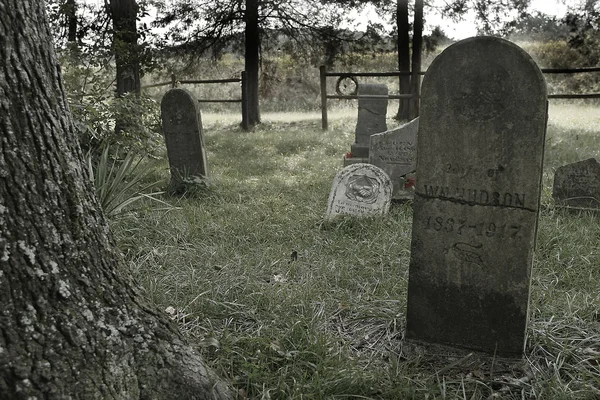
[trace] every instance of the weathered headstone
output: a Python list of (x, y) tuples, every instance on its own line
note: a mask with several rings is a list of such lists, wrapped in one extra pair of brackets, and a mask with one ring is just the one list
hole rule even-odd
[(538, 219), (547, 110), (546, 83), (539, 69), (530, 56), (517, 46), (503, 39), (488, 37), (477, 37), (461, 41), (447, 48), (431, 63), (423, 82), (417, 156), (417, 169), (409, 275), (406, 338), (415, 340), (478, 350), (501, 356), (521, 356), (524, 349), (531, 271)]
[(190, 185), (197, 183), (203, 183), (208, 174), (208, 168), (204, 143), (200, 108), (198, 102), (189, 91), (179, 88), (175, 88), (168, 91), (163, 97), (161, 104), (161, 112), (163, 131), (165, 138), (171, 173), (171, 180), (168, 192), (177, 193), (183, 191)]
[(335, 176), (329, 197), (326, 215), (326, 219), (330, 219), (338, 215), (372, 216), (377, 215), (382, 215), (388, 212), (391, 203), (392, 185), (390, 179), (384, 171), (377, 167), (370, 164), (362, 163), (358, 163), (347, 166)]
[(417, 134), (419, 123), (418, 117), (408, 123), (394, 129), (371, 135), (370, 139), (369, 162), (383, 169), (388, 175), (392, 181), (394, 190), (393, 189), (392, 199), (407, 200), (413, 198), (415, 181), (414, 176), (416, 169), (416, 158)]
[(351, 147), (351, 157), (344, 157), (344, 165), (348, 165), (354, 163), (368, 163), (369, 153), (369, 141), (372, 134), (387, 131), (387, 126), (386, 119), (387, 115), (388, 99), (388, 89), (386, 85), (382, 84), (358, 84), (358, 96), (382, 96), (373, 98), (359, 98), (358, 103), (358, 113), (357, 124), (355, 132), (355, 141)]
[(594, 157), (586, 160), (566, 165), (561, 167), (556, 170), (554, 178), (553, 197), (557, 206), (571, 209), (580, 210), (588, 209), (595, 210), (600, 209), (600, 163)]

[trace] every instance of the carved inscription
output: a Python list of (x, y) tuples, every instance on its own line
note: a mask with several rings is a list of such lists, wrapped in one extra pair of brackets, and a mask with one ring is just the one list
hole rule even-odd
[(451, 254), (457, 259), (464, 262), (468, 263), (473, 264), (480, 267), (485, 267), (482, 255), (479, 252), (483, 246), (482, 244), (473, 245), (468, 243), (458, 242), (453, 245), (451, 249)]
[(360, 215), (371, 215), (377, 213), (380, 209), (379, 207), (375, 208), (371, 206), (363, 205), (352, 202), (340, 200), (333, 204), (334, 212), (336, 214), (341, 214)]
[(412, 165), (416, 163), (416, 143), (406, 141), (390, 140), (380, 140), (375, 142), (371, 147), (371, 151), (375, 153), (376, 161), (380, 161), (387, 164)]
[(497, 178), (499, 174), (503, 173), (506, 169), (501, 165), (496, 166), (498, 167), (492, 168), (484, 168), (471, 165), (463, 165), (455, 163), (448, 163), (445, 167), (445, 172), (450, 175), (454, 175), (463, 178), (472, 177)]
[(515, 224), (487, 221), (480, 221), (440, 216), (428, 216), (425, 221), (424, 230), (431, 230), (444, 233), (453, 233), (457, 235), (466, 235), (470, 234), (476, 236), (484, 236), (490, 238), (497, 238), (502, 239), (507, 238), (516, 240), (521, 238), (520, 233), (522, 226), (519, 224)]
[(525, 209), (525, 193), (495, 192), (491, 192), (486, 190), (466, 188), (454, 188), (441, 186), (437, 186), (424, 184), (422, 193), (425, 193), (426, 197), (453, 200), (470, 204), (482, 205), (499, 206), (521, 208)]
[(334, 179), (329, 198), (326, 218), (329, 219), (341, 214), (361, 216), (372, 215), (381, 215), (386, 213), (390, 206), (392, 190), (392, 184), (387, 174), (382, 170), (374, 165), (363, 163), (357, 163), (348, 166), (338, 173)]

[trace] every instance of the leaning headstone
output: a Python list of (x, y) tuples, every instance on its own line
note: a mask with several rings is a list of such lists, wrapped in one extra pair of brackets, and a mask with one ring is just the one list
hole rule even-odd
[(586, 160), (566, 165), (561, 167), (556, 170), (554, 178), (553, 197), (557, 206), (573, 210), (592, 210), (597, 211), (600, 207), (600, 163), (594, 157)]
[(413, 198), (415, 181), (417, 134), (419, 123), (418, 117), (413, 120), (395, 129), (371, 135), (370, 139), (369, 162), (383, 169), (388, 175), (392, 181), (394, 190), (393, 189), (392, 199), (401, 200), (408, 200)]
[(413, 206), (413, 226), (409, 272), (406, 338), (414, 340), (477, 350), (500, 356), (520, 357), (524, 350), (531, 272), (538, 219), (547, 110), (546, 83), (537, 65), (521, 48), (505, 40), (491, 37), (477, 37), (461, 41), (447, 48), (431, 64), (423, 81), (417, 155), (416, 191)]
[(392, 184), (390, 179), (384, 171), (377, 167), (370, 164), (362, 163), (358, 163), (347, 166), (336, 175), (334, 179), (328, 202), (328, 206), (325, 219), (331, 219), (338, 215), (371, 216), (387, 214), (390, 206), (392, 191)]
[(388, 104), (388, 89), (386, 85), (382, 84), (358, 84), (358, 96), (378, 96), (380, 97), (359, 98), (358, 103), (358, 116), (355, 134), (355, 141), (351, 147), (351, 151), (344, 159), (344, 165), (348, 165), (354, 163), (368, 163), (369, 153), (369, 141), (372, 134), (387, 131), (387, 125), (386, 120)]
[(163, 131), (165, 138), (171, 173), (171, 181), (169, 187), (169, 193), (180, 193), (195, 184), (204, 184), (208, 173), (208, 169), (203, 136), (200, 108), (198, 102), (190, 92), (184, 89), (175, 88), (168, 91), (163, 97), (161, 104), (161, 112)]

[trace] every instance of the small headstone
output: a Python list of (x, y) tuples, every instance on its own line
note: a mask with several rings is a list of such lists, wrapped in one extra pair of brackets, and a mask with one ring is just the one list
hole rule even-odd
[(392, 184), (390, 179), (384, 171), (378, 167), (364, 163), (358, 163), (347, 166), (335, 176), (329, 197), (326, 215), (327, 220), (339, 215), (370, 216), (387, 214), (390, 206), (392, 191)]
[(397, 128), (384, 132), (371, 135), (370, 139), (369, 162), (383, 169), (388, 175), (392, 181), (394, 190), (391, 199), (406, 200), (413, 198), (415, 181), (416, 161), (417, 134), (419, 123), (418, 117), (408, 123)]
[(406, 338), (414, 340), (477, 350), (500, 356), (521, 357), (524, 349), (527, 322), (531, 272), (538, 219), (547, 110), (546, 83), (538, 67), (526, 52), (506, 40), (490, 37), (477, 37), (461, 41), (447, 48), (431, 64), (423, 81), (417, 156), (416, 190), (413, 205), (413, 226), (409, 272)]
[(580, 209), (582, 210), (587, 209), (596, 210), (600, 209), (600, 163), (594, 157), (586, 160), (566, 165), (561, 167), (556, 170), (554, 178), (553, 197), (557, 206), (576, 210)]
[(208, 168), (204, 143), (200, 108), (198, 102), (189, 91), (179, 88), (175, 88), (168, 91), (163, 97), (161, 104), (161, 112), (163, 131), (165, 138), (171, 173), (171, 180), (168, 192), (178, 193), (186, 190), (190, 185), (203, 184), (205, 179), (208, 175)]
[(358, 84), (358, 96), (382, 96), (377, 98), (359, 98), (358, 103), (358, 115), (357, 124), (355, 132), (355, 142), (351, 147), (351, 157), (346, 156), (344, 159), (344, 165), (348, 165), (354, 163), (367, 163), (369, 156), (369, 142), (371, 134), (383, 132), (387, 130), (387, 125), (386, 121), (388, 104), (388, 89), (386, 85), (382, 84)]

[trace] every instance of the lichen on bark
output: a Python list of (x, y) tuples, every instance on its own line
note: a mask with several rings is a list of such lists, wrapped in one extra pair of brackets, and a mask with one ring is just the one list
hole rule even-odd
[(0, 57), (5, 61), (0, 68), (0, 222), (0, 389), (0, 398), (15, 399), (224, 399), (233, 397), (231, 389), (209, 369), (168, 318), (143, 299), (116, 248), (87, 178), (56, 60), (54, 56), (41, 0), (7, 0), (0, 3)]

